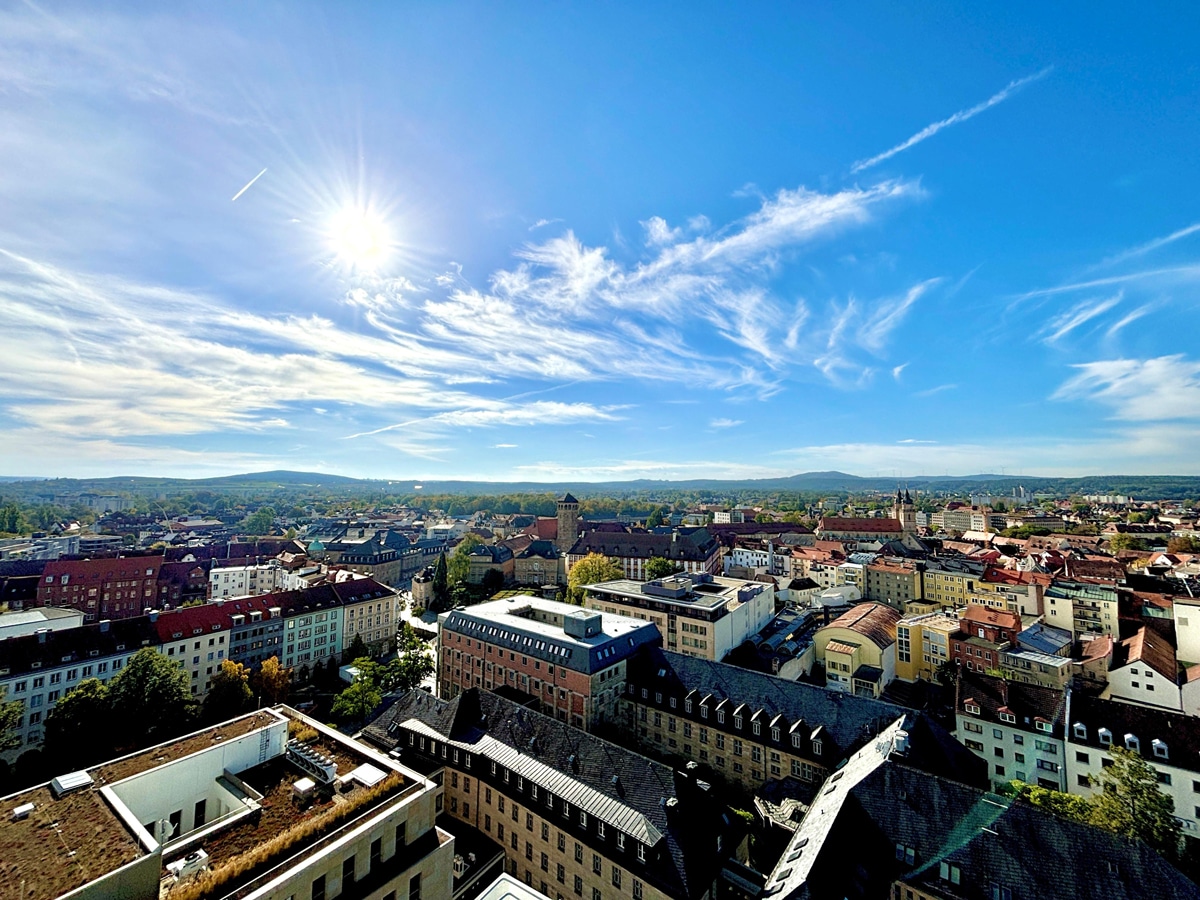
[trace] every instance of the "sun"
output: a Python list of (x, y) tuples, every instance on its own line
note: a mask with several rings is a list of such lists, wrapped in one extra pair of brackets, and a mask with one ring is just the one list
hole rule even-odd
[(383, 261), (390, 246), (390, 235), (383, 219), (369, 210), (347, 206), (334, 215), (330, 223), (329, 239), (334, 252), (343, 263), (356, 268), (375, 268)]

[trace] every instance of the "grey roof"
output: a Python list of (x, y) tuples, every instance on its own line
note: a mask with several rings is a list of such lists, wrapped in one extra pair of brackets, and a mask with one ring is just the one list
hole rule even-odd
[(529, 595), (521, 595), (452, 610), (440, 619), (443, 631), (471, 636), (517, 653), (581, 672), (589, 673), (610, 667), (643, 646), (661, 644), (661, 635), (653, 623), (626, 616), (595, 612), (600, 617), (601, 633), (591, 637), (577, 637), (567, 634), (561, 626), (529, 617), (530, 611), (537, 610), (561, 617), (581, 612), (581, 607)]
[[(1066, 729), (1066, 738), (1069, 743), (1088, 746), (1106, 752), (1110, 745), (1100, 741), (1100, 729), (1109, 729), (1113, 745), (1124, 746), (1126, 734), (1137, 736), (1140, 755), (1152, 765), (1161, 764), (1200, 773), (1200, 718), (1175, 712), (1124, 702), (1102, 699), (1074, 689), (1069, 696)], [(1165, 742), (1167, 759), (1155, 757), (1153, 746), (1155, 740)], [(1076, 731), (1076, 725), (1083, 725), (1086, 737), (1080, 737)]]
[(1063, 655), (1064, 650), (1069, 652), (1073, 640), (1071, 632), (1038, 622), (1018, 633), (1017, 643), (1027, 649), (1054, 656)]
[[(1200, 890), (1145, 844), (1060, 818), (1022, 802), (1013, 802), (977, 788), (911, 768), (883, 735), (826, 782), (768, 880), (762, 897), (775, 900), (884, 897), (897, 880), (928, 895), (983, 900), (994, 896), (993, 887), (1010, 891), (1013, 898), (1132, 900), (1136, 898), (1197, 898)], [(941, 878), (942, 862), (960, 870), (959, 883), (953, 885)], [(897, 859), (897, 847), (913, 849), (913, 862)], [(848, 877), (846, 848), (853, 847), (854, 877)]]
[(719, 543), (704, 528), (688, 529), (679, 528), (671, 534), (663, 534), (599, 531), (588, 531), (579, 538), (568, 552), (573, 555), (585, 555), (593, 552), (616, 558), (648, 558), (655, 556), (678, 561), (705, 561), (719, 549)]
[[(664, 765), (489, 692), (471, 688), (448, 702), (414, 690), (401, 698), (365, 730), (363, 737), (382, 747), (398, 746), (404, 758), (412, 752), (402, 734), (409, 731), (449, 743), (451, 747), (492, 760), (554, 796), (659, 851), (649, 853), (644, 871), (630, 867), (633, 874), (657, 884), (668, 896), (699, 897), (709, 889), (721, 856), (715, 852), (716, 835), (724, 828), (720, 807), (711, 798), (696, 791), (689, 779)], [(672, 817), (665, 801), (677, 797), (682, 815)], [(470, 770), (483, 779), (489, 771), (476, 762)], [(564, 831), (573, 828), (579, 819), (564, 820)], [(505, 790), (515, 790), (515, 778)], [(593, 844), (599, 839), (593, 834), (587, 839)]]
[(816, 685), (789, 680), (719, 662), (694, 657), (655, 648), (641, 652), (628, 662), (627, 684), (647, 689), (649, 699), (659, 692), (666, 698), (684, 696), (695, 690), (698, 698), (710, 697), (712, 705), (728, 699), (735, 706), (744, 704), (749, 714), (762, 709), (769, 720), (780, 714), (790, 725), (802, 721), (810, 731), (819, 729), (827, 748), (821, 758), (831, 764), (840, 761), (903, 717), (910, 738), (910, 764), (935, 771), (950, 772), (968, 782), (986, 784), (986, 764), (954, 739), (925, 714), (885, 701), (838, 692)]

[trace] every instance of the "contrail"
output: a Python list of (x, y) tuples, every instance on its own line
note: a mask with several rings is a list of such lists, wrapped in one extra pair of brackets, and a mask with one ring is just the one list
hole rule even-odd
[(265, 168), (255, 176), (240, 190), (232, 197), (231, 202), (235, 201), (247, 191), (262, 175), (266, 173), (267, 168)]
[(1010, 82), (1006, 87), (983, 102), (968, 109), (958, 111), (948, 118), (934, 123), (921, 130), (903, 142), (876, 156), (856, 162), (851, 168), (851, 173), (858, 173), (892, 157), (927, 139), (946, 127), (966, 121), (1002, 102), (1019, 89), (1046, 76), (1054, 67), (1048, 67), (1032, 75)]

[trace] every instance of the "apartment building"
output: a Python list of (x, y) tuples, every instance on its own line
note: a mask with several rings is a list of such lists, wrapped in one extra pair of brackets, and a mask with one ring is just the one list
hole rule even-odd
[(907, 682), (935, 680), (939, 668), (951, 660), (950, 637), (960, 631), (958, 616), (942, 612), (930, 612), (901, 618), (896, 624), (896, 678)]
[(748, 791), (756, 791), (769, 779), (793, 778), (817, 785), (851, 754), (893, 722), (903, 718), (907, 723), (914, 749), (914, 762), (974, 783), (983, 783), (984, 766), (941, 728), (922, 715), (882, 701), (831, 692), (823, 688), (725, 664), (660, 650), (640, 652), (630, 663), (625, 696), (625, 723), (650, 750), (709, 768), (721, 778)]
[(566, 566), (568, 573), (571, 567), (590, 553), (597, 553), (616, 560), (621, 565), (626, 578), (639, 581), (646, 579), (645, 565), (654, 557), (664, 558), (680, 567), (685, 574), (704, 573), (715, 575), (721, 571), (721, 544), (704, 528), (675, 528), (668, 534), (638, 532), (590, 531), (582, 534), (566, 552)]
[(933, 602), (943, 609), (955, 609), (966, 606), (984, 575), (985, 566), (981, 563), (965, 560), (936, 558), (928, 561), (925, 566), (924, 577), (924, 598)]
[(266, 563), (212, 568), (209, 572), (209, 599), (265, 594), (280, 591), (303, 590), (309, 586), (308, 582), (299, 575), (289, 571), (275, 561)]
[(149, 617), (142, 616), (134, 619), (98, 623), (61, 631), (49, 629), (0, 641), (0, 696), (6, 701), (20, 701), (24, 706), (15, 729), (16, 746), (0, 752), (0, 758), (11, 763), (23, 752), (38, 747), (42, 742), (45, 717), (58, 701), (85, 679), (96, 678), (106, 682), (124, 667), (130, 657), (146, 647), (157, 648), (159, 638)]
[(899, 610), (904, 610), (910, 602), (923, 600), (925, 595), (924, 582), (924, 564), (904, 560), (882, 559), (871, 563), (865, 566), (865, 584), (862, 595), (867, 599), (886, 603)]
[(724, 862), (731, 857), (745, 859), (746, 827), (725, 814), (705, 783), (687, 771), (677, 771), (494, 694), (472, 687), (447, 701), (414, 690), (403, 697), (365, 730), (363, 737), (442, 783), (447, 814), (481, 832), (505, 848), (507, 872), (544, 894), (588, 900), (699, 900), (716, 896)]
[(661, 636), (653, 623), (621, 615), (595, 611), (556, 601), (525, 595), (453, 610), (439, 616), (438, 655), (438, 695), (447, 700), (472, 687), (501, 691), (534, 703), (541, 711), (581, 729), (589, 729), (599, 722), (614, 719), (624, 687), (627, 660), (640, 646), (661, 644)]
[(6, 797), (0, 832), (7, 878), (31, 900), (68, 896), (82, 900), (154, 900), (202, 896), (266, 900), (278, 898), (452, 898), (455, 845), (453, 836), (435, 825), (440, 786), (391, 758), (284, 707), (259, 711)]
[(960, 632), (951, 639), (951, 658), (958, 665), (968, 671), (988, 671), (998, 668), (1002, 651), (1014, 646), (1022, 627), (1021, 619), (1017, 614), (972, 604), (959, 615)]
[(52, 560), (46, 563), (38, 588), (36, 606), (70, 607), (83, 612), (86, 623), (94, 623), (104, 619), (113, 620), (141, 616), (147, 608), (161, 608), (158, 574), (164, 558), (160, 555), (121, 557), (108, 559)]
[(1064, 728), (1066, 708), (1065, 691), (1031, 684), (1011, 683), (1005, 678), (964, 671), (960, 676), (956, 715), (957, 737), (988, 764), (990, 779), (995, 787), (1002, 787), (1013, 779), (1060, 791), (1066, 791)]
[(355, 578), (335, 582), (331, 588), (342, 604), (342, 642), (339, 652), (347, 650), (357, 636), (362, 638), (373, 656), (386, 653), (395, 647), (397, 630), (400, 624), (400, 597), (396, 590), (373, 579)]
[(704, 658), (719, 660), (760, 630), (772, 619), (775, 609), (773, 584), (696, 573), (691, 575), (676, 575), (645, 582), (626, 579), (587, 585), (584, 604), (589, 608), (652, 622), (656, 625), (667, 649)]
[(1066, 746), (1067, 791), (1087, 797), (1097, 790), (1093, 780), (1104, 766), (1111, 764), (1110, 748), (1123, 747), (1138, 754), (1155, 769), (1160, 790), (1174, 801), (1174, 813), (1187, 837), (1200, 839), (1200, 718), (1175, 712), (1099, 698), (1080, 691), (1071, 691), (1068, 696)]
[(1115, 588), (1107, 585), (1079, 582), (1055, 581), (1044, 590), (1045, 623), (1070, 631), (1076, 636), (1095, 634), (1119, 637), (1118, 613), (1118, 600)]

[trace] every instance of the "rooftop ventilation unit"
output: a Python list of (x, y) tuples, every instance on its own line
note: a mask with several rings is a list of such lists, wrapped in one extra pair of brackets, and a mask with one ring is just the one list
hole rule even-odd
[(12, 812), (12, 820), (17, 821), (26, 819), (35, 810), (35, 804), (31, 803), (25, 803), (14, 808)]
[(79, 771), (55, 777), (51, 783), (51, 790), (56, 798), (89, 787), (94, 783), (91, 775), (85, 771)]
[(287, 758), (307, 774), (320, 783), (328, 785), (333, 783), (337, 775), (337, 764), (334, 759), (297, 740), (293, 739), (288, 742), (286, 753)]

